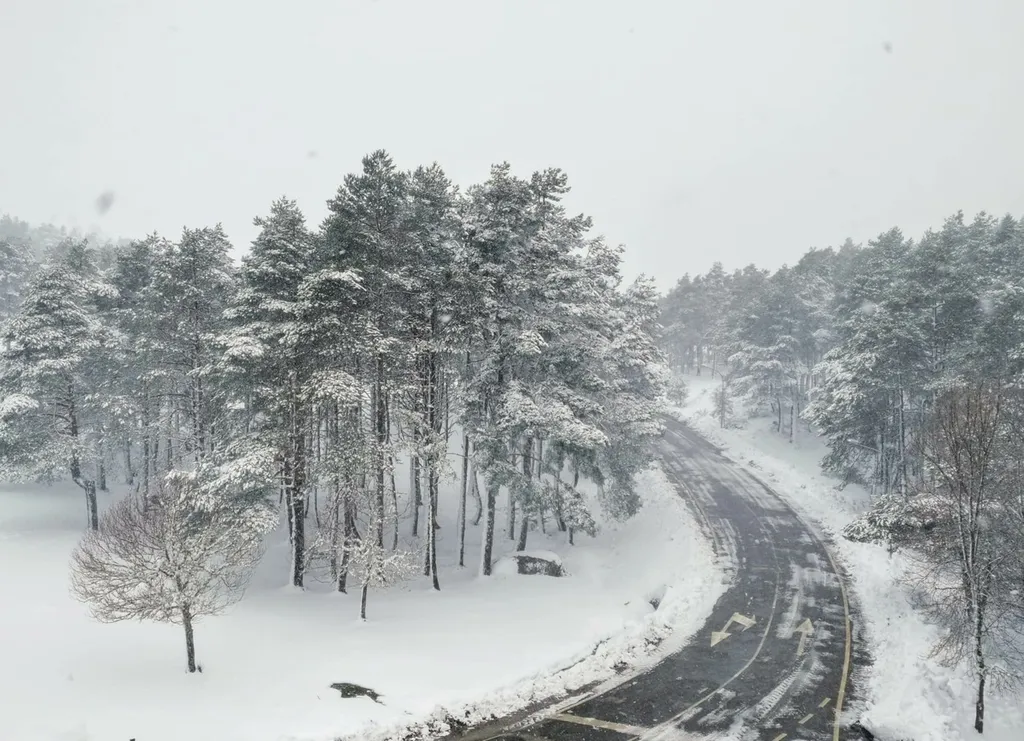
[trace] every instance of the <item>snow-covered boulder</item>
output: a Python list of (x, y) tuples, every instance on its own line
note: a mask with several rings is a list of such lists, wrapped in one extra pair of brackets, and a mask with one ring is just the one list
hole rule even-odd
[(556, 577), (563, 576), (565, 572), (563, 568), (561, 558), (553, 552), (536, 550), (513, 553), (500, 560), (495, 567), (496, 573), (532, 575), (544, 575)]

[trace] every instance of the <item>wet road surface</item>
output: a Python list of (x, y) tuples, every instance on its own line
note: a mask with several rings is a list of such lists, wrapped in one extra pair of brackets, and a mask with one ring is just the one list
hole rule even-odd
[(853, 654), (852, 609), (843, 579), (824, 543), (774, 492), (682, 423), (666, 419), (666, 432), (658, 446), (665, 472), (693, 508), (727, 575), (728, 587), (705, 624), (684, 648), (612, 689), (545, 716), (511, 725), (487, 724), (494, 731), (470, 737), (498, 741), (622, 741), (626, 739), (740, 739), (744, 741), (819, 741), (860, 738), (837, 713), (852, 693), (850, 677)]

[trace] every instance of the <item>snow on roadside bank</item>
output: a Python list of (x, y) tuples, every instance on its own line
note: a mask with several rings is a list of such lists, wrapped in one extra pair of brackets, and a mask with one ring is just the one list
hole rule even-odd
[[(305, 593), (283, 588), (288, 550), (285, 542), (273, 543), (245, 599), (226, 615), (200, 622), (196, 629), (197, 654), (204, 674), (189, 676), (182, 671), (183, 643), (179, 627), (146, 623), (96, 624), (68, 594), (67, 558), (83, 529), (81, 493), (72, 488), (0, 487), (0, 577), (0, 592), (6, 609), (0, 611), (0, 738), (22, 741), (102, 741), (137, 738), (141, 741), (328, 741), (350, 733), (354, 739), (387, 738), (386, 730), (450, 713), (468, 720), (511, 712), (538, 699), (558, 696), (648, 660), (654, 642), (677, 642), (699, 628), (723, 588), (721, 574), (692, 517), (663, 474), (653, 469), (639, 478), (646, 506), (626, 523), (605, 523), (597, 538), (577, 537), (577, 546), (568, 546), (562, 533), (531, 533), (531, 549), (549, 551), (563, 562), (567, 577), (508, 575), (480, 578), (475, 573), (481, 527), (470, 528), (466, 570), (456, 567), (455, 523), (442, 517), (438, 538), (442, 591), (435, 594), (422, 579), (369, 597), (369, 622), (357, 622), (358, 594), (338, 595), (311, 580)], [(341, 699), (329, 684), (350, 681), (376, 690), (383, 705), (365, 698)], [(442, 515), (454, 512), (455, 486), (442, 493)], [(512, 552), (512, 543), (500, 537), (496, 557)], [(662, 598), (658, 611), (648, 603), (653, 595)]]
[[(616, 580), (623, 578), (633, 583), (632, 597), (624, 605), (631, 614), (617, 629), (591, 646), (514, 683), (487, 693), (486, 698), (459, 705), (437, 706), (429, 716), (410, 724), (370, 727), (342, 741), (388, 741), (401, 738), (428, 738), (453, 730), (450, 720), (471, 725), (506, 716), (545, 700), (553, 701), (600, 681), (610, 687), (639, 668), (654, 663), (660, 655), (681, 648), (702, 625), (726, 587), (723, 572), (688, 508), (659, 467), (641, 474), (639, 484), (644, 496), (645, 506), (635, 518), (618, 526), (612, 549), (618, 562)], [(584, 564), (574, 549), (564, 559), (569, 574)], [(504, 660), (495, 646), (494, 661)], [(515, 645), (506, 645), (504, 650), (516, 651)]]
[[(945, 741), (980, 738), (973, 728), (975, 683), (968, 668), (947, 668), (928, 655), (942, 632), (939, 627), (928, 622), (912, 603), (910, 590), (900, 581), (909, 564), (899, 553), (891, 557), (883, 546), (850, 542), (837, 534), (868, 507), (868, 491), (854, 485), (838, 490), (836, 480), (822, 473), (819, 463), (828, 450), (820, 439), (805, 431), (792, 443), (772, 430), (770, 418), (742, 420), (743, 428), (721, 429), (712, 412), (711, 396), (716, 384), (708, 378), (686, 377), (691, 395), (680, 414), (699, 432), (724, 450), (725, 454), (766, 481), (793, 506), (819, 525), (829, 536), (852, 581), (853, 590), (860, 607), (872, 663), (863, 677), (861, 722), (881, 740)], [(988, 691), (984, 737), (990, 741), (1018, 741), (1024, 737), (1024, 693), (999, 694)]]

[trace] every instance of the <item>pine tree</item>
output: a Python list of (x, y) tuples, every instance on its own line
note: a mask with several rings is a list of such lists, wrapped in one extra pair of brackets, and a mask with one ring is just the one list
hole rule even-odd
[(161, 382), (162, 403), (157, 415), (161, 436), (160, 444), (166, 468), (172, 468), (187, 458), (197, 461), (212, 449), (212, 428), (223, 420), (226, 411), (223, 391), (217, 387), (215, 374), (220, 348), (216, 345), (225, 328), (225, 311), (231, 300), (235, 287), (234, 269), (229, 256), (230, 244), (220, 225), (210, 228), (184, 229), (180, 240), (158, 255), (152, 278), (152, 307), (154, 318), (152, 353), (159, 363), (156, 373)]
[(21, 301), (23, 292), (31, 274), (34, 264), (28, 242), (21, 239), (0, 236), (0, 323), (15, 313)]
[(300, 286), (310, 267), (312, 255), (312, 238), (305, 226), (305, 219), (294, 201), (282, 198), (272, 204), (269, 217), (254, 220), (261, 230), (243, 261), (240, 277), (241, 285), (234, 302), (226, 314), (232, 325), (225, 337), (227, 373), (233, 377), (236, 390), (246, 402), (249, 428), (276, 448), (288, 520), (292, 555), (290, 580), (293, 586), (302, 587), (306, 560), (305, 547), (306, 498), (309, 469), (308, 437), (312, 418), (309, 387), (315, 367), (310, 362), (302, 343)]
[(128, 243), (120, 248), (108, 276), (114, 295), (103, 313), (115, 341), (111, 351), (110, 371), (107, 378), (110, 389), (108, 398), (111, 434), (120, 438), (123, 451), (125, 476), (128, 483), (138, 485), (144, 501), (149, 498), (156, 474), (162, 467), (158, 462), (158, 416), (165, 399), (165, 377), (161, 358), (156, 349), (156, 329), (159, 318), (157, 312), (159, 296), (154, 292), (154, 276), (157, 265), (171, 248), (167, 241), (154, 234), (144, 239)]
[(89, 302), (89, 284), (64, 263), (42, 268), (31, 281), (19, 310), (5, 327), (5, 348), (0, 371), (0, 465), (6, 472), (49, 481), (63, 474), (68, 476), (85, 492), (88, 526), (98, 528), (97, 486), (101, 413), (92, 394), (101, 350), (102, 329)]
[(363, 159), (363, 173), (347, 176), (336, 197), (327, 204), (331, 213), (324, 226), (322, 255), (331, 275), (359, 275), (360, 292), (351, 294), (350, 310), (355, 312), (359, 347), (351, 359), (351, 374), (366, 384), (370, 391), (369, 405), (361, 405), (357, 412), (360, 425), (365, 418), (374, 462), (370, 473), (375, 491), (373, 522), (378, 546), (383, 546), (388, 480), (388, 461), (391, 456), (391, 420), (388, 407), (405, 353), (396, 331), (405, 322), (404, 287), (402, 265), (407, 256), (408, 237), (404, 213), (409, 178), (398, 170), (387, 152), (377, 151)]

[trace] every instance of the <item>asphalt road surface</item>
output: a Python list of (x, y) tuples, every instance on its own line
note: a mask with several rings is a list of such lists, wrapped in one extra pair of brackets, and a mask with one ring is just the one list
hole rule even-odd
[(491, 724), (482, 736), (471, 732), (469, 737), (499, 741), (623, 741), (627, 739), (673, 740), (722, 738), (765, 741), (834, 741), (863, 738), (839, 715), (852, 694), (853, 614), (843, 577), (822, 540), (769, 488), (683, 424), (670, 419), (659, 447), (666, 474), (693, 507), (727, 574), (728, 587), (703, 627), (683, 649), (610, 690), (553, 713), (530, 716), (532, 720)]

